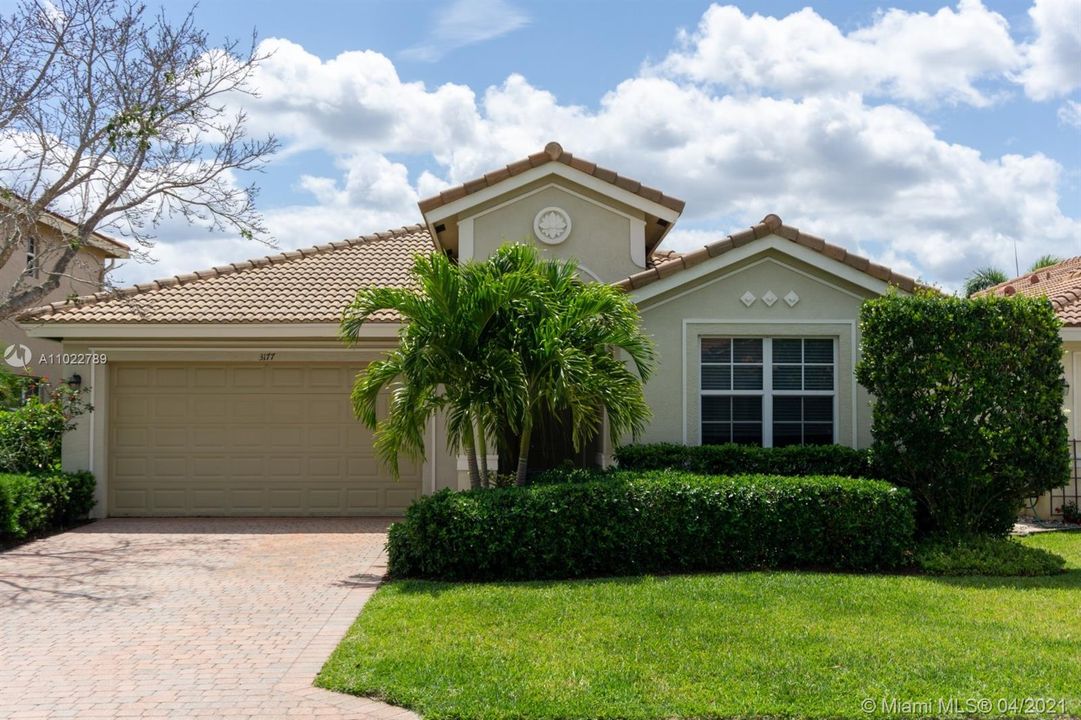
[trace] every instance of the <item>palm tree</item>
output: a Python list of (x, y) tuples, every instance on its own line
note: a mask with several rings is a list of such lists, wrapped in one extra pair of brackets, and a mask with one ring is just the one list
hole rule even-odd
[(965, 281), (963, 288), (964, 293), (966, 297), (970, 297), (980, 291), (994, 286), (1007, 281), (1009, 279), (1004, 272), (997, 268), (989, 266), (984, 266), (975, 270)]
[[(500, 396), (511, 403), (496, 410), (501, 422), (518, 436), (516, 484), (525, 485), (533, 430), (538, 417), (568, 415), (572, 442), (576, 451), (593, 438), (606, 414), (613, 442), (628, 433), (637, 437), (651, 416), (641, 385), (652, 373), (656, 359), (652, 342), (642, 331), (636, 306), (625, 293), (603, 283), (582, 283), (575, 261), (543, 260), (534, 246), (508, 245), (496, 252), (489, 261), (491, 271), (533, 281), (533, 287), (502, 308), (501, 332), (493, 339), (517, 358), (520, 379), (511, 384), (522, 387), (521, 397)], [(615, 353), (623, 353), (634, 366), (634, 373)]]
[[(367, 288), (360, 290), (343, 315), (340, 334), (351, 345), (359, 340), (361, 327), (379, 312), (394, 311), (404, 322), (397, 348), (358, 373), (351, 396), (357, 417), (376, 433), (375, 450), (397, 478), (400, 453), (420, 460), (424, 453), (424, 427), (435, 412), (446, 411), (449, 448), (466, 450), (472, 488), (488, 486), (487, 438), (518, 435), (517, 481), (524, 485), (535, 417), (567, 414), (576, 450), (594, 437), (605, 413), (613, 441), (628, 433), (637, 437), (651, 415), (641, 387), (654, 368), (654, 345), (641, 329), (636, 307), (626, 294), (603, 283), (582, 283), (575, 263), (543, 260), (535, 247), (506, 244), (485, 262), (457, 265), (440, 253), (415, 258), (412, 274), (418, 289)], [(381, 420), (376, 413), (380, 395), (390, 389), (390, 410)], [(617, 351), (626, 356), (635, 369), (615, 355)]]
[(1058, 264), (1062, 262), (1062, 259), (1056, 256), (1049, 254), (1045, 254), (1037, 259), (1032, 265), (1029, 270), (1029, 272), (1034, 272), (1044, 268), (1050, 267)]
[[(483, 340), (500, 305), (513, 299), (513, 293), (505, 291), (509, 284), (499, 279), (480, 288), (474, 273), (465, 273), (441, 252), (415, 258), (412, 273), (419, 288), (362, 288), (344, 312), (339, 335), (352, 346), (359, 340), (361, 327), (379, 312), (394, 311), (405, 321), (397, 349), (370, 364), (356, 378), (352, 394), (355, 415), (374, 432), (377, 453), (397, 478), (399, 454), (422, 460), (424, 453), (423, 431), (430, 417), (439, 410), (446, 410), (448, 445), (454, 451), (465, 448), (472, 487), (480, 487), (488, 482), (486, 464), (483, 477), (477, 462), (477, 448), (486, 453), (485, 430), (482, 402), (495, 400), (508, 386), (500, 378), (517, 376), (504, 353), (499, 353)], [(378, 399), (385, 389), (390, 389), (390, 410), (382, 421), (377, 416)]]

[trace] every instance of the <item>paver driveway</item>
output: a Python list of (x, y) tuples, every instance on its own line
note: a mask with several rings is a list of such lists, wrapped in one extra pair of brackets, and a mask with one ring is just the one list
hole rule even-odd
[(383, 571), (386, 520), (343, 518), (333, 519), (109, 519), (0, 553), (0, 718), (100, 717), (269, 718), (289, 717), (416, 718), (406, 710), (310, 687), (314, 676), (377, 585)]

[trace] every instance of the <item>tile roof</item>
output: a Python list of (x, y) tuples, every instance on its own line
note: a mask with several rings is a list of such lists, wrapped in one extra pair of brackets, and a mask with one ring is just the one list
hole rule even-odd
[[(413, 255), (432, 251), (434, 244), (425, 226), (416, 225), (394, 230), (154, 281), (121, 290), (105, 291), (66, 302), (58, 302), (28, 311), (19, 320), (28, 321), (80, 323), (305, 323), (338, 322), (344, 308), (360, 286), (410, 287), (412, 283), (409, 272)], [(379, 322), (393, 322), (398, 319), (389, 313), (372, 319)]]
[[(201, 271), (55, 303), (28, 311), (19, 320), (52, 323), (338, 323), (342, 311), (360, 286), (412, 287), (410, 272), (412, 255), (431, 251), (435, 246), (425, 225), (413, 226)], [(758, 225), (687, 253), (659, 249), (650, 255), (650, 267), (614, 284), (631, 291), (767, 235), (776, 235), (814, 250), (909, 292), (916, 288), (916, 281), (782, 223), (778, 216), (770, 214)], [(375, 321), (394, 322), (398, 319), (390, 313), (374, 317)]]
[(644, 185), (638, 181), (620, 175), (615, 172), (565, 152), (560, 144), (554, 141), (548, 143), (542, 151), (531, 155), (526, 158), (454, 187), (446, 189), (437, 195), (421, 200), (418, 205), (422, 214), (476, 192), (536, 167), (552, 162), (559, 162), (649, 200), (660, 204), (676, 212), (682, 212), (685, 205), (684, 201), (666, 195), (660, 191)]
[(1046, 296), (1050, 300), (1055, 311), (1066, 327), (1081, 327), (1081, 256), (1065, 260), (1055, 265), (1032, 272), (979, 292), (978, 296), (988, 295), (1009, 296), (1017, 294), (1034, 297)]
[(821, 238), (783, 224), (781, 217), (770, 213), (760, 223), (697, 249), (679, 254), (672, 253), (664, 258), (665, 251), (657, 251), (652, 256), (654, 265), (614, 284), (627, 290), (638, 289), (658, 280), (769, 235), (776, 235), (837, 260), (871, 276), (909, 292), (913, 291), (918, 283), (914, 279), (872, 262), (866, 258), (849, 253), (842, 247), (828, 243)]

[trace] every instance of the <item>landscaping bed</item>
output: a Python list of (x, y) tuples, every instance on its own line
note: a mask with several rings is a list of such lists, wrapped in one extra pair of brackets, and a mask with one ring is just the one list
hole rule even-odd
[(591, 481), (451, 493), (446, 491), (418, 499), (389, 531), (389, 571), (393, 576), (441, 579), (532, 579), (783, 567), (848, 570), (896, 569), (910, 563), (915, 547), (914, 504), (908, 492), (879, 481), (828, 476), (788, 477), (761, 475), (714, 477), (669, 471), (612, 473)]
[[(870, 697), (879, 718), (888, 700), (1046, 698), (1056, 703), (1028, 717), (1081, 715), (1081, 533), (1051, 533), (1022, 539), (1025, 547), (1046, 549), (1068, 559), (1065, 574), (1036, 578), (941, 577), (794, 572), (740, 572), (723, 574), (550, 582), (461, 584), (415, 580), (391, 582), (378, 591), (321, 672), (316, 684), (333, 690), (376, 697), (414, 709), (428, 718), (537, 718), (812, 717), (865, 718), (861, 703)], [(1018, 715), (991, 710), (986, 716)]]

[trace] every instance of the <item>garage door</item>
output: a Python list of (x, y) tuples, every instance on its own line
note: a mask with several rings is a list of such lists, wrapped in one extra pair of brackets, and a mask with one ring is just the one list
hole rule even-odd
[(327, 365), (155, 364), (118, 364), (111, 366), (109, 431), (110, 441), (109, 514), (118, 516), (233, 515), (399, 515), (420, 492), (420, 467), (403, 462), (401, 480), (395, 481), (374, 456), (371, 433), (352, 417), (349, 396), (352, 380), (360, 366)]

